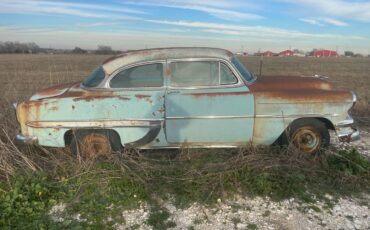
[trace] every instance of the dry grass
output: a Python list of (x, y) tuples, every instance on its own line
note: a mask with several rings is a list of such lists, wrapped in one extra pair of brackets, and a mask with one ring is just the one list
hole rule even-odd
[[(62, 150), (48, 150), (41, 148), (25, 148), (14, 145), (13, 141), (15, 136), (19, 131), (14, 112), (11, 106), (11, 102), (26, 99), (39, 89), (58, 84), (69, 82), (75, 82), (83, 79), (100, 63), (109, 56), (89, 55), (44, 55), (0, 55), (0, 129), (0, 174), (3, 176), (8, 176), (14, 173), (18, 168), (25, 168), (35, 170), (39, 168), (49, 167), (47, 161), (43, 160), (39, 161), (46, 154), (49, 158), (55, 151), (66, 153)], [(354, 59), (342, 58), (280, 58), (275, 57), (264, 59), (263, 74), (270, 75), (308, 75), (319, 74), (329, 76), (331, 81), (340, 89), (355, 90), (359, 96), (359, 101), (355, 111), (357, 114), (369, 116), (370, 112), (369, 104), (370, 96), (370, 79), (368, 75), (370, 71), (370, 59), (366, 58), (358, 58)], [(259, 57), (243, 57), (242, 60), (251, 71), (255, 73), (259, 72)], [(35, 158), (33, 155), (42, 156)], [(276, 158), (270, 158), (271, 162)]]

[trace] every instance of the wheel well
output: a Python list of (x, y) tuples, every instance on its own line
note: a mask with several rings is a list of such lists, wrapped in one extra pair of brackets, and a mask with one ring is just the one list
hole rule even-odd
[(283, 142), (284, 136), (285, 136), (287, 131), (291, 125), (299, 120), (304, 120), (315, 119), (320, 121), (325, 124), (326, 127), (331, 130), (335, 130), (335, 128), (333, 124), (329, 119), (321, 117), (307, 117), (305, 118), (300, 118), (296, 119), (290, 123), (287, 127), (281, 134), (278, 139), (273, 143), (276, 144), (281, 144)]
[(109, 129), (77, 129), (73, 130), (68, 130), (64, 135), (64, 137), (65, 145), (68, 146), (70, 145), (76, 132), (107, 132), (108, 134), (111, 138), (113, 140), (119, 141), (119, 144), (122, 145), (121, 143), (122, 143), (119, 135), (115, 130)]

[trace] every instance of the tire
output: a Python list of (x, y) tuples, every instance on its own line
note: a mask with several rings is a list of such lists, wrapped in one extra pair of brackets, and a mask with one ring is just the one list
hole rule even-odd
[(300, 119), (293, 122), (288, 128), (283, 136), (282, 140), (284, 145), (292, 146), (296, 149), (303, 153), (310, 154), (316, 154), (321, 152), (322, 150), (327, 149), (330, 144), (330, 135), (328, 129), (324, 123), (316, 119)]
[(112, 131), (104, 130), (81, 130), (75, 132), (72, 139), (70, 147), (72, 154), (76, 156), (80, 156), (83, 158), (95, 158), (101, 156), (109, 156), (115, 152), (121, 151), (122, 147), (118, 135)]

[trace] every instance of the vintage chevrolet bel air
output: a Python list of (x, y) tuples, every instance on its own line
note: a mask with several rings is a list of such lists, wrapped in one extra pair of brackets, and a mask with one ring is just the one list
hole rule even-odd
[(29, 100), (16, 105), (17, 118), (20, 124), (21, 132), (16, 138), (21, 142), (38, 144), (43, 146), (60, 147), (70, 146), (73, 153), (78, 153), (90, 156), (118, 151), (125, 147), (133, 147), (145, 149), (159, 148), (200, 147), (240, 147), (250, 143), (268, 145), (279, 142), (292, 145), (304, 153), (316, 153), (330, 144), (329, 130), (334, 130), (341, 141), (351, 141), (359, 139), (359, 131), (353, 127), (353, 119), (347, 114), (356, 101), (356, 95), (352, 92), (334, 90), (329, 82), (313, 77), (267, 76), (257, 77), (250, 73), (232, 53), (226, 50), (211, 48), (165, 48), (132, 51), (126, 52), (105, 61), (98, 67), (82, 82), (58, 86), (43, 90), (32, 96)]

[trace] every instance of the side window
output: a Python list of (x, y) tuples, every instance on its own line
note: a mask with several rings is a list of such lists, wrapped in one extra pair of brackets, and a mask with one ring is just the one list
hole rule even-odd
[(172, 75), (171, 78), (171, 86), (181, 87), (198, 86), (215, 86), (219, 85), (219, 72), (218, 74), (219, 69), (218, 62), (214, 61), (196, 61), (192, 62), (174, 62), (170, 63), (170, 67)]
[(154, 63), (156, 64), (151, 64), (139, 66), (124, 70), (118, 73), (110, 82), (110, 88), (127, 88), (150, 87), (159, 87), (163, 86), (163, 64), (159, 63)]
[(225, 63), (220, 63), (220, 84), (223, 85), (228, 85), (237, 83), (237, 79), (233, 73), (229, 68), (229, 67), (224, 64)]

